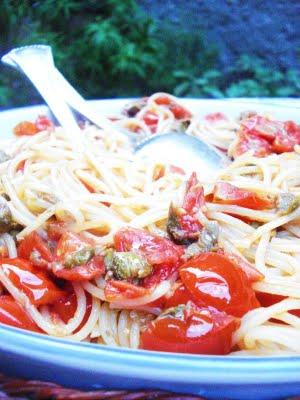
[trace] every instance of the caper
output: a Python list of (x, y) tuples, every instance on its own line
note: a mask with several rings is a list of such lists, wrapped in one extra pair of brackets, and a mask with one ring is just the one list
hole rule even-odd
[(81, 265), (85, 264), (91, 260), (91, 259), (95, 254), (95, 253), (94, 249), (90, 247), (86, 247), (86, 248), (80, 250), (66, 255), (64, 261), (64, 266), (68, 268), (72, 268), (72, 267)]
[(291, 193), (280, 193), (277, 199), (277, 205), (278, 213), (281, 215), (285, 215), (289, 214), (299, 207), (300, 203), (300, 199)]
[(104, 260), (105, 264), (107, 270), (111, 270), (117, 279), (126, 279), (143, 278), (151, 274), (152, 270), (152, 266), (141, 256), (133, 252), (119, 252), (108, 250)]
[(0, 199), (0, 233), (4, 233), (9, 231), (9, 230), (13, 229), (14, 222), (12, 216), (12, 214), (9, 207), (5, 201)]

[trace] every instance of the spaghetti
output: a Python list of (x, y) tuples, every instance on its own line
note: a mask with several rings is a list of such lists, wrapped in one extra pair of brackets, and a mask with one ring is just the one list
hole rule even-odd
[[(300, 127), (290, 121), (284, 123), (250, 113), (232, 121), (219, 112), (200, 119), (181, 106), (175, 97), (159, 93), (130, 105), (114, 119), (114, 133), (87, 125), (82, 129), (81, 146), (75, 149), (68, 134), (43, 117), (34, 131), (24, 123), (15, 130), (18, 137), (2, 148), (9, 158), (0, 164), (0, 231), (1, 264), (0, 269), (0, 321), (15, 326), (73, 340), (136, 348), (209, 354), (278, 355), (300, 353), (300, 210), (299, 206), (300, 178)], [(233, 159), (232, 163), (220, 172), (216, 180), (201, 184), (201, 171), (197, 171), (190, 177), (179, 167), (155, 161), (138, 159), (134, 155), (124, 129), (141, 136), (183, 130), (227, 152)], [(20, 316), (20, 308), (27, 316)]]

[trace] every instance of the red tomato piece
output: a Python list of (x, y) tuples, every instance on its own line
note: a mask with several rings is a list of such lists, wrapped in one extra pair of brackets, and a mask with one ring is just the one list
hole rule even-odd
[(228, 120), (226, 116), (222, 113), (220, 112), (216, 112), (214, 113), (210, 113), (205, 116), (205, 120), (210, 121), (208, 122), (212, 122), (227, 121)]
[(158, 117), (155, 113), (151, 111), (148, 111), (144, 114), (143, 119), (145, 123), (150, 129), (152, 133), (155, 133), (156, 131), (159, 118)]
[(178, 244), (188, 244), (198, 239), (202, 226), (197, 217), (197, 213), (205, 203), (204, 195), (204, 191), (198, 180), (195, 172), (193, 172), (186, 185), (185, 194), (181, 208), (174, 207), (172, 203), (170, 206), (167, 227), (167, 231), (174, 242)]
[(170, 165), (170, 171), (171, 173), (175, 173), (183, 175), (185, 175), (185, 171), (181, 168), (173, 165)]
[(145, 295), (149, 294), (149, 290), (143, 287), (135, 285), (125, 281), (109, 280), (111, 281), (107, 281), (104, 291), (107, 301), (112, 301), (116, 302), (121, 301), (125, 299), (134, 299), (145, 296)]
[(50, 240), (57, 242), (61, 239), (62, 235), (67, 232), (67, 227), (65, 223), (64, 222), (54, 221), (52, 223), (52, 221), (47, 224), (47, 235)]
[(235, 205), (256, 210), (262, 210), (272, 208), (276, 205), (275, 204), (274, 199), (266, 196), (260, 196), (250, 191), (243, 189), (238, 188), (230, 183), (224, 182), (218, 182), (215, 186), (214, 190), (214, 194), (213, 201), (217, 203), (232, 205)]
[(166, 105), (166, 106), (170, 105), (172, 101), (170, 97), (167, 95), (163, 94), (159, 96), (155, 99), (155, 103), (159, 105)]
[(259, 306), (257, 299), (245, 273), (230, 260), (223, 255), (217, 253), (207, 252), (199, 255), (189, 260), (180, 267), (179, 273), (182, 281), (186, 287), (197, 300), (202, 302), (208, 306), (214, 307), (236, 317), (241, 317), (250, 310)]
[(16, 125), (13, 131), (15, 135), (20, 136), (21, 136), (25, 135), (30, 136), (34, 135), (39, 132), (35, 124), (31, 122), (27, 121), (23, 121)]
[(46, 242), (39, 236), (37, 232), (33, 231), (35, 232), (30, 233), (27, 237), (22, 240), (18, 247), (18, 256), (22, 258), (30, 261), (35, 266), (47, 269), (49, 263), (53, 261), (53, 256)]
[[(273, 305), (287, 298), (286, 296), (272, 294), (268, 293), (260, 292), (256, 292), (256, 296), (258, 300), (262, 307), (268, 307)], [(300, 317), (300, 309), (296, 310), (294, 310), (288, 311), (292, 314), (298, 317)]]
[(169, 107), (174, 116), (177, 120), (184, 120), (189, 119), (193, 116), (192, 115), (187, 109), (180, 105), (174, 102), (173, 101)]
[(226, 252), (222, 249), (219, 249), (217, 253), (222, 254), (239, 267), (247, 276), (248, 280), (252, 283), (263, 280), (265, 276), (254, 267), (246, 260), (239, 256), (233, 253)]
[(82, 237), (81, 235), (70, 232), (64, 232), (59, 240), (56, 251), (56, 256), (55, 260), (52, 264), (53, 273), (58, 277), (70, 281), (77, 281), (90, 280), (99, 277), (105, 273), (104, 258), (100, 255), (94, 256), (91, 258), (86, 263), (70, 265), (65, 264), (67, 256), (74, 255), (78, 252), (86, 250), (92, 250), (91, 242)]
[(0, 322), (4, 324), (23, 329), (35, 332), (42, 332), (39, 328), (27, 313), (25, 309), (21, 305), (15, 301), (13, 297), (9, 295), (0, 295)]
[(205, 354), (224, 355), (229, 353), (232, 347), (232, 334), (238, 328), (239, 323), (234, 317), (227, 315), (212, 308), (200, 308), (191, 303), (187, 306), (180, 306), (176, 308), (167, 310), (164, 314), (148, 324), (147, 328), (141, 335), (141, 342), (140, 347), (143, 349), (159, 351), (198, 354)]
[(166, 280), (169, 279), (172, 275), (176, 273), (176, 277), (178, 274), (178, 264), (176, 264), (172, 266), (168, 265), (164, 266), (165, 265), (160, 265), (159, 268), (155, 268), (152, 273), (152, 274), (143, 279), (143, 287), (149, 288), (153, 287)]
[(152, 234), (143, 230), (128, 227), (120, 229), (114, 236), (115, 251), (134, 251), (145, 257), (148, 263), (154, 266), (162, 265), (171, 265), (169, 266), (177, 265), (184, 251), (183, 247), (174, 244), (171, 240)]
[[(72, 293), (67, 294), (57, 301), (51, 306), (51, 311), (58, 315), (63, 322), (66, 323), (73, 317), (76, 311), (77, 307), (77, 302), (76, 295), (73, 291)], [(78, 328), (76, 329), (75, 333), (83, 327), (90, 315), (91, 310), (92, 306), (92, 298), (88, 293), (87, 300), (86, 312), (82, 321)]]
[(272, 146), (273, 151), (277, 153), (290, 152), (294, 150), (294, 146), (298, 144), (299, 146), (300, 142), (300, 125), (298, 125), (292, 121), (286, 121), (284, 124), (284, 128), (280, 130), (277, 134), (273, 143)]
[(184, 197), (182, 207), (187, 213), (194, 213), (198, 212), (201, 207), (205, 204), (204, 193), (203, 187), (199, 182), (197, 176), (195, 172), (193, 172), (189, 179), (187, 183)]
[(155, 103), (159, 105), (163, 105), (168, 107), (169, 109), (173, 114), (176, 119), (180, 120), (184, 119), (188, 119), (192, 117), (192, 114), (184, 107), (180, 105), (175, 101), (171, 99), (168, 95), (161, 95), (155, 99)]
[(63, 260), (65, 255), (79, 251), (85, 249), (86, 247), (91, 245), (92, 244), (80, 235), (75, 233), (69, 232), (64, 232), (62, 236), (59, 241), (57, 248), (56, 253), (58, 260)]
[(250, 133), (256, 136), (259, 136), (271, 142), (273, 141), (276, 136), (283, 128), (283, 123), (279, 121), (275, 121), (258, 115), (254, 115), (241, 121), (241, 125), (246, 133)]
[(238, 140), (236, 144), (235, 149), (232, 156), (236, 157), (244, 153), (249, 151), (253, 151), (253, 155), (257, 157), (264, 157), (270, 155), (272, 152), (272, 148), (270, 143), (265, 139), (256, 135), (250, 133), (246, 133), (242, 131), (238, 133)]
[(47, 130), (50, 131), (54, 130), (55, 127), (53, 123), (47, 116), (43, 115), (39, 115), (36, 120), (35, 123), (35, 125), (38, 131), (43, 131)]
[(45, 272), (33, 267), (31, 263), (20, 258), (8, 259), (2, 259), (1, 264), (3, 269), (10, 280), (18, 289), (25, 293), (30, 300), (32, 304), (39, 306), (53, 303), (63, 296), (64, 292), (56, 287), (56, 286), (50, 279)]
[(166, 309), (178, 306), (179, 305), (186, 304), (191, 301), (199, 305), (196, 300), (192, 297), (192, 295), (186, 288), (183, 283), (179, 281), (175, 283), (173, 288), (172, 289), (171, 293), (167, 293), (165, 296), (165, 303), (164, 308)]
[(52, 272), (58, 277), (70, 281), (82, 281), (91, 280), (98, 277), (102, 276), (105, 272), (104, 257), (99, 255), (93, 257), (90, 261), (83, 265), (79, 265), (69, 268), (56, 269), (55, 267)]

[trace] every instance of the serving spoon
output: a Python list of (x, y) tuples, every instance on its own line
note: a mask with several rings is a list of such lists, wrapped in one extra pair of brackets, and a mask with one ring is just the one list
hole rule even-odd
[[(2, 62), (11, 66), (24, 73), (31, 81), (39, 92), (62, 127), (79, 139), (79, 128), (71, 109), (75, 110), (92, 123), (103, 129), (109, 129), (113, 133), (116, 129), (108, 119), (98, 114), (71, 85), (58, 70), (55, 66), (52, 53), (51, 47), (43, 45), (32, 45), (13, 49), (1, 58)], [(141, 141), (140, 136), (126, 131), (137, 157), (170, 163), (183, 168), (186, 172), (194, 170), (199, 173), (199, 177), (205, 180), (210, 180), (214, 178), (220, 169), (228, 163), (228, 158), (214, 147), (195, 137), (179, 132), (173, 132), (148, 136), (143, 136)]]

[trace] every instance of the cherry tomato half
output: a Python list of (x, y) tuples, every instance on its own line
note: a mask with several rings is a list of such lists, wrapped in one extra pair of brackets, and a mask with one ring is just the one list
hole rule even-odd
[(272, 208), (276, 205), (275, 204), (274, 199), (266, 196), (260, 196), (250, 191), (243, 189), (238, 188), (230, 183), (224, 182), (218, 182), (215, 186), (213, 196), (213, 201), (217, 203), (232, 205), (236, 205), (242, 207), (244, 207), (256, 210), (260, 210)]
[[(268, 307), (273, 305), (287, 298), (286, 296), (272, 294), (268, 293), (260, 292), (256, 292), (256, 296), (262, 307)], [(296, 310), (290, 310), (289, 313), (290, 313), (299, 317), (300, 317), (300, 309)]]
[(24, 122), (21, 122), (15, 126), (13, 131), (15, 135), (19, 136), (23, 136), (23, 135), (27, 136), (31, 136), (34, 135), (39, 132), (39, 131), (35, 124), (31, 122), (27, 121), (22, 121)]
[(286, 121), (284, 124), (284, 129), (280, 130), (277, 134), (273, 143), (272, 146), (273, 151), (277, 153), (290, 152), (294, 150), (294, 146), (298, 144), (299, 146), (300, 142), (300, 125), (298, 125), (292, 121)]
[(114, 236), (114, 242), (116, 251), (135, 251), (145, 257), (148, 263), (154, 266), (165, 265), (171, 265), (169, 266), (177, 265), (184, 251), (182, 247), (174, 244), (173, 242), (168, 239), (149, 233), (143, 230), (128, 227), (120, 229)]
[(39, 115), (36, 120), (35, 123), (35, 125), (38, 131), (43, 131), (47, 130), (50, 131), (54, 130), (55, 127), (53, 123), (47, 116), (43, 115)]
[(225, 251), (223, 249), (219, 249), (217, 253), (222, 254), (227, 258), (238, 266), (247, 276), (248, 280), (252, 283), (263, 280), (264, 279), (264, 275), (260, 272), (246, 260), (236, 254)]
[[(92, 255), (93, 251), (92, 245), (89, 241), (77, 234), (70, 232), (64, 232), (61, 237), (57, 245), (55, 261), (52, 264), (52, 272), (58, 277), (70, 281), (77, 281), (90, 280), (94, 278), (99, 277), (105, 272), (104, 260), (101, 255), (94, 256)], [(87, 257), (85, 263), (83, 260), (83, 253), (78, 258), (79, 252), (86, 252)], [(65, 262), (69, 258), (69, 263)], [(71, 256), (74, 260), (70, 260)]]
[(13, 297), (9, 295), (0, 295), (0, 322), (4, 324), (23, 329), (35, 332), (42, 332), (39, 328), (27, 313), (25, 309), (21, 305), (15, 301)]
[(70, 281), (85, 281), (100, 277), (105, 273), (105, 269), (104, 260), (103, 256), (99, 255), (94, 257), (84, 265), (80, 265), (69, 268), (55, 269), (53, 271), (55, 275), (59, 278), (64, 279)]
[(174, 352), (198, 354), (206, 354), (223, 355), (229, 353), (232, 347), (232, 334), (238, 327), (239, 323), (237, 319), (224, 313), (211, 308), (200, 308), (190, 302), (187, 306), (180, 306), (169, 309), (155, 320), (149, 323), (146, 329), (141, 335), (141, 342), (140, 347), (143, 349), (170, 352)]
[(29, 260), (35, 266), (47, 269), (49, 263), (53, 261), (53, 256), (46, 242), (39, 236), (37, 232), (34, 231), (24, 238), (21, 242), (18, 247), (18, 256), (25, 259)]
[(264, 157), (272, 153), (272, 148), (270, 143), (265, 139), (256, 135), (250, 133), (246, 133), (242, 131), (238, 133), (238, 137), (233, 154), (234, 158), (244, 153), (249, 151), (253, 151), (253, 155), (257, 157)]
[(44, 271), (39, 270), (33, 266), (29, 261), (19, 258), (15, 258), (11, 259), (7, 258), (0, 261), (3, 269), (10, 280), (14, 285), (28, 296), (32, 304), (39, 306), (53, 303), (64, 295), (63, 291), (57, 288), (55, 284), (51, 280)]
[[(60, 317), (60, 318), (64, 323), (68, 323), (68, 322), (74, 315), (76, 311), (77, 307), (77, 303), (76, 294), (73, 292), (67, 294), (57, 301), (51, 305), (51, 311)], [(92, 305), (92, 299), (90, 295), (87, 295), (87, 299), (86, 312), (82, 321), (78, 328), (76, 329), (75, 333), (81, 329), (84, 325), (89, 317), (91, 311)]]
[(162, 94), (155, 99), (155, 103), (159, 105), (163, 105), (168, 107), (169, 109), (173, 114), (176, 119), (181, 120), (188, 119), (192, 117), (192, 114), (184, 107), (179, 104), (175, 101), (173, 100), (167, 95)]
[(179, 273), (182, 281), (186, 287), (190, 292), (198, 301), (202, 302), (208, 306), (214, 307), (236, 317), (240, 317), (250, 310), (259, 306), (257, 299), (245, 273), (229, 259), (223, 255), (217, 253), (207, 252), (199, 255), (189, 260), (180, 267)]
[(149, 294), (149, 290), (143, 287), (135, 285), (125, 281), (110, 280), (109, 282), (108, 280), (104, 289), (105, 296), (108, 301), (115, 301), (115, 302), (124, 300), (129, 299), (133, 299), (145, 296), (145, 295)]

